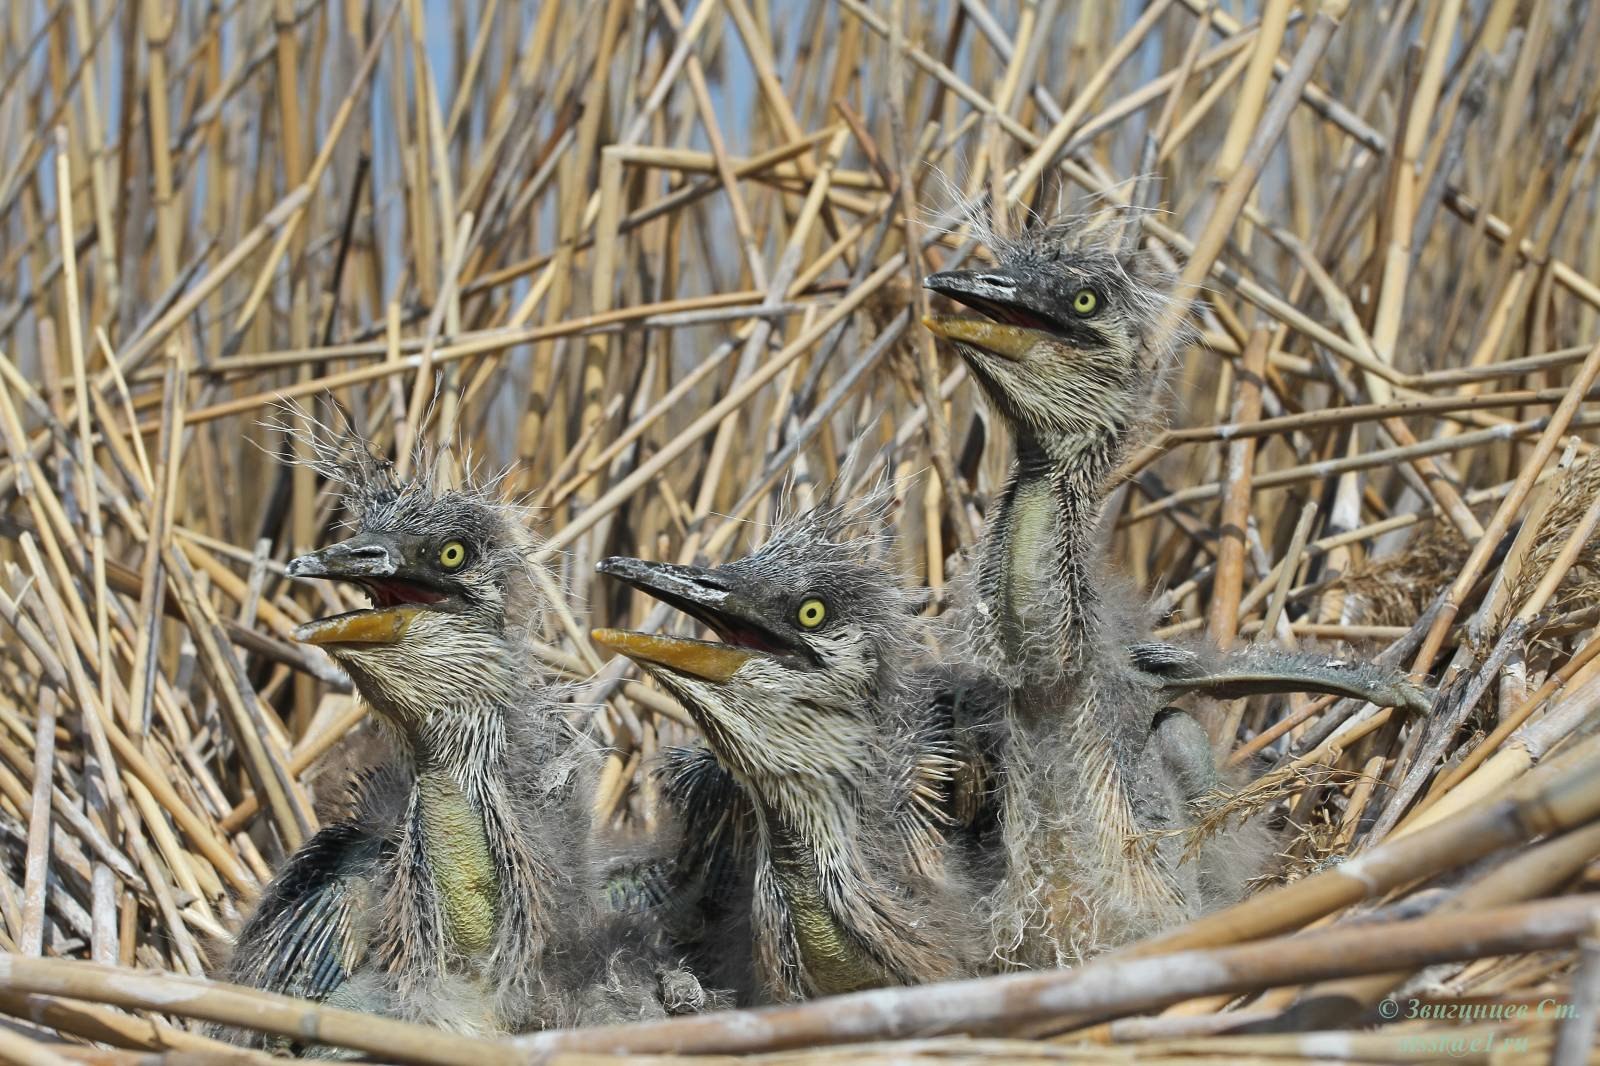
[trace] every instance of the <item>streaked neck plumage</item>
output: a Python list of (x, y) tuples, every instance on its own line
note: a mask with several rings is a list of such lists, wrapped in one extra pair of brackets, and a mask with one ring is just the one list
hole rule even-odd
[[(778, 903), (768, 921), (758, 923), (769, 941), (765, 952), (778, 961), (770, 967), (769, 981), (780, 998), (792, 999), (857, 990), (892, 982), (881, 962), (863, 947), (864, 931), (855, 928), (854, 917), (861, 912), (863, 888), (877, 881), (860, 850), (859, 791), (853, 782), (839, 780), (822, 787), (811, 787), (801, 802), (791, 789), (758, 797), (755, 807), (759, 826), (757, 887), (769, 878), (777, 892), (757, 894)], [(796, 958), (787, 958), (792, 943)]]
[(1111, 434), (1093, 431), (1041, 439), (1019, 429), (1011, 478), (993, 521), (981, 584), (990, 641), (1007, 674), (1020, 683), (1084, 670), (1099, 621), (1101, 600), (1092, 578), (1100, 484), (1112, 465), (1116, 444)]
[[(427, 988), (445, 973), (460, 973), (491, 991), (533, 968), (550, 934), (558, 862), (513, 800), (513, 774), (526, 772), (525, 762), (546, 759), (561, 746), (557, 733), (565, 727), (552, 715), (544, 689), (513, 678), (494, 657), (483, 659), (472, 686), (438, 676), (405, 683), (378, 685), (370, 671), (351, 669), (359, 691), (376, 708), (409, 757), (414, 773), (397, 844), (400, 850), (396, 881), (385, 889), (394, 930), (420, 930), (420, 936), (384, 935), (380, 943), (386, 969), (414, 988)], [(525, 715), (549, 715), (548, 750), (520, 752), (516, 738), (525, 734), (542, 750), (543, 725), (512, 721)], [(429, 709), (417, 698), (421, 692), (440, 701)]]
[[(890, 985), (919, 983), (950, 976), (958, 964), (938, 948), (927, 929), (926, 899), (919, 902), (909, 855), (900, 855), (897, 797), (888, 783), (898, 779), (894, 759), (868, 719), (839, 714), (823, 714), (797, 707), (793, 715), (826, 728), (831, 735), (814, 737), (807, 744), (815, 756), (798, 772), (734, 772), (753, 801), (760, 834), (756, 846), (756, 928), (768, 989), (777, 999), (794, 1000)], [(879, 689), (872, 689), (863, 699), (891, 699)]]

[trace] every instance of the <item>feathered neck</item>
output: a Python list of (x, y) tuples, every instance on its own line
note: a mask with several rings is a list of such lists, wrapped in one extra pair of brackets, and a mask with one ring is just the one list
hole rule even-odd
[[(898, 709), (907, 706), (909, 690), (901, 675), (903, 664), (886, 662), (870, 675), (864, 688), (850, 690), (849, 702), (875, 709), (868, 717), (841, 709), (844, 694), (832, 691), (827, 709), (798, 702), (781, 711), (795, 734), (783, 738), (783, 746), (793, 757), (774, 760), (769, 751), (721, 752), (737, 780), (763, 810), (765, 824), (797, 845), (816, 852), (822, 864), (867, 867), (859, 836), (864, 833), (876, 840), (898, 810), (902, 765), (909, 760), (909, 730), (903, 728)], [(731, 740), (726, 729), (706, 730), (714, 748)]]
[(528, 681), (509, 651), (484, 641), (460, 654), (390, 656), (381, 652), (341, 657), (338, 661), (350, 675), (358, 694), (396, 735), (417, 761), (471, 752), (486, 719), (501, 715), (509, 708), (530, 708), (544, 702), (540, 689)]
[(464, 786), (485, 773), (494, 774), (504, 771), (507, 759), (508, 736), (504, 720), (506, 714), (526, 713), (509, 707), (492, 710), (454, 707), (435, 711), (424, 720), (400, 731), (418, 771), (444, 773)]
[(1115, 443), (1108, 433), (1053, 436), (1047, 444), (1029, 434), (1019, 432), (1012, 472), (988, 535), (981, 578), (984, 624), (993, 656), (1015, 684), (1083, 671), (1100, 622), (1100, 599), (1090, 563), (1098, 549), (1095, 541), (1101, 484), (1114, 459)]
[[(756, 874), (758, 928), (771, 989), (782, 1001), (843, 993), (892, 984), (918, 984), (955, 975), (960, 964), (927, 928), (933, 901), (913, 886), (933, 884), (917, 877), (908, 855), (899, 854), (902, 833), (891, 812), (874, 810), (872, 818), (863, 818), (861, 791), (847, 784), (837, 791), (852, 795), (832, 805), (837, 821), (820, 809), (781, 813), (765, 802), (756, 804), (762, 837), (759, 853), (763, 864)], [(768, 884), (775, 892), (761, 891)]]
[[(526, 702), (489, 710), (454, 708), (436, 713), (418, 728), (400, 733), (415, 771), (385, 911), (392, 924), (384, 945), (385, 968), (415, 995), (437, 988), (447, 972), (463, 974), (493, 990), (488, 1009), (496, 1013), (504, 1003), (519, 1012), (535, 1001), (550, 938), (556, 930), (557, 895), (570, 895), (558, 886), (572, 874), (559, 865), (565, 856), (560, 840), (548, 839), (535, 812), (542, 805), (560, 801), (553, 785), (564, 769), (564, 726), (543, 694), (530, 690)], [(495, 1028), (508, 1028), (510, 1016), (493, 1021)]]
[[(845, 729), (850, 756), (837, 759), (831, 771), (744, 786), (750, 790), (759, 827), (758, 922), (768, 980), (779, 999), (797, 999), (893, 984), (919, 983), (951, 976), (959, 965), (928, 931), (935, 883), (917, 861), (909, 828), (911, 774), (898, 725), (880, 735), (863, 720), (858, 731)], [(761, 884), (773, 886), (771, 896), (759, 893)]]

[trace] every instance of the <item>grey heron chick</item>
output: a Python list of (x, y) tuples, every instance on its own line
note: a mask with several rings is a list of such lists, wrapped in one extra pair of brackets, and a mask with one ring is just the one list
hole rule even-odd
[(927, 328), (952, 343), (1015, 441), (1011, 477), (989, 516), (969, 607), (974, 659), (991, 669), (1008, 692), (1009, 730), (1000, 803), (1008, 866), (992, 910), (997, 956), (1022, 966), (1068, 964), (1238, 897), (1265, 850), (1247, 828), (1211, 838), (1186, 862), (1183, 837), (1194, 821), (1191, 808), (1220, 783), (1208, 737), (1192, 717), (1164, 704), (1187, 691), (1219, 696), (1282, 691), (1336, 692), (1387, 704), (1426, 705), (1421, 693), (1397, 674), (1339, 660), (1259, 650), (1234, 658), (1150, 640), (1143, 608), (1106, 566), (1100, 515), (1107, 481), (1127, 447), (1154, 418), (1160, 380), (1182, 330), (1171, 282), (1149, 257), (1070, 220), (1028, 229), (1012, 240), (993, 239), (995, 266), (930, 275), (923, 284), (983, 316), (928, 316)]
[(426, 476), (403, 480), (356, 437), (328, 437), (329, 431), (312, 436), (315, 469), (336, 484), (351, 515), (353, 536), (289, 562), (289, 575), (350, 583), (365, 592), (371, 606), (307, 622), (296, 637), (327, 652), (348, 674), (386, 736), (391, 754), (354, 781), (346, 815), (322, 828), (280, 869), (242, 929), (221, 975), (233, 981), (334, 1005), (486, 1034), (655, 1015), (653, 965), (622, 942), (625, 932), (605, 910), (590, 859), (590, 794), (595, 747), (563, 715), (562, 690), (531, 669), (528, 639), (546, 604), (534, 571), (535, 540), (519, 508), (498, 499), (491, 487), (445, 488)]
[(970, 918), (975, 898), (959, 859), (946, 845), (953, 739), (930, 717), (927, 684), (911, 668), (926, 651), (915, 639), (915, 603), (876, 552), (874, 538), (845, 536), (849, 508), (825, 505), (784, 523), (755, 554), (711, 569), (612, 557), (597, 568), (696, 619), (719, 638), (711, 640), (597, 629), (595, 640), (636, 660), (684, 703), (703, 733), (707, 748), (669, 763), (668, 795), (679, 802), (690, 868), (712, 866), (726, 900), (707, 935), (714, 953), (731, 954), (750, 944), (746, 965), (756, 988), (754, 1000), (785, 1001), (887, 985), (923, 983), (972, 973), (983, 947)]

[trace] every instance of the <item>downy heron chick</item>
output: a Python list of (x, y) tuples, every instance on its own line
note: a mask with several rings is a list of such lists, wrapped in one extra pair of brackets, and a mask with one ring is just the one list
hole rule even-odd
[(533, 566), (534, 539), (517, 507), (498, 500), (490, 487), (445, 489), (426, 476), (403, 481), (359, 439), (313, 432), (313, 468), (337, 484), (352, 517), (352, 537), (289, 562), (289, 575), (353, 583), (369, 597), (371, 606), (306, 623), (296, 637), (325, 650), (349, 675), (394, 749), (389, 759), (354, 782), (348, 814), (317, 832), (281, 869), (239, 934), (223, 976), (236, 982), (340, 1006), (474, 1032), (511, 1032), (544, 1026), (655, 1015), (652, 969), (618, 945), (587, 859), (591, 744), (567, 723), (557, 690), (530, 668), (529, 637), (545, 604)]
[(595, 640), (638, 661), (683, 702), (704, 734), (709, 754), (676, 757), (665, 792), (678, 800), (690, 866), (733, 866), (728, 885), (711, 887), (731, 897), (707, 937), (713, 954), (738, 952), (740, 941), (751, 945), (757, 999), (787, 1001), (880, 986), (929, 982), (971, 973), (982, 947), (970, 917), (974, 899), (959, 863), (943, 846), (951, 759), (946, 736), (929, 720), (927, 691), (911, 667), (924, 652), (915, 636), (915, 605), (878, 549), (876, 536), (847, 536), (853, 509), (827, 504), (783, 523), (756, 553), (713, 569), (611, 557), (597, 568), (682, 611), (715, 632), (719, 641), (597, 629)]
[(997, 263), (991, 267), (933, 274), (923, 284), (983, 315), (926, 318), (930, 331), (951, 341), (1014, 438), (1013, 472), (988, 521), (969, 611), (974, 658), (991, 668), (1009, 691), (1009, 721), (1000, 814), (1007, 851), (1006, 878), (994, 901), (995, 951), (1005, 961), (1029, 965), (1069, 963), (1236, 898), (1264, 850), (1243, 830), (1211, 836), (1191, 861), (1182, 861), (1191, 806), (1219, 783), (1209, 739), (1193, 718), (1163, 704), (1185, 691), (1228, 696), (1270, 691), (1336, 692), (1387, 704), (1422, 705), (1422, 695), (1400, 677), (1364, 665), (1264, 650), (1223, 658), (1149, 640), (1143, 611), (1106, 568), (1100, 517), (1106, 479), (1154, 412), (1156, 389), (1182, 330), (1170, 280), (1149, 257), (1071, 220), (1032, 228), (1012, 240), (990, 239)]

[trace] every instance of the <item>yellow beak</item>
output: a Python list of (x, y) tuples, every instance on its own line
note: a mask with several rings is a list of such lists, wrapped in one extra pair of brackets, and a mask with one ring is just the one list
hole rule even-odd
[(1021, 361), (1037, 339), (1037, 331), (974, 317), (924, 315), (921, 321), (931, 332), (950, 341), (967, 345), (1006, 359)]
[(724, 644), (612, 629), (596, 629), (590, 633), (594, 642), (613, 651), (623, 654), (639, 663), (661, 666), (678, 673), (717, 683), (725, 682), (743, 665), (758, 653)]
[(298, 627), (294, 635), (300, 642), (316, 645), (385, 645), (399, 641), (422, 608), (414, 606), (396, 606), (377, 610), (363, 611), (312, 621)]

